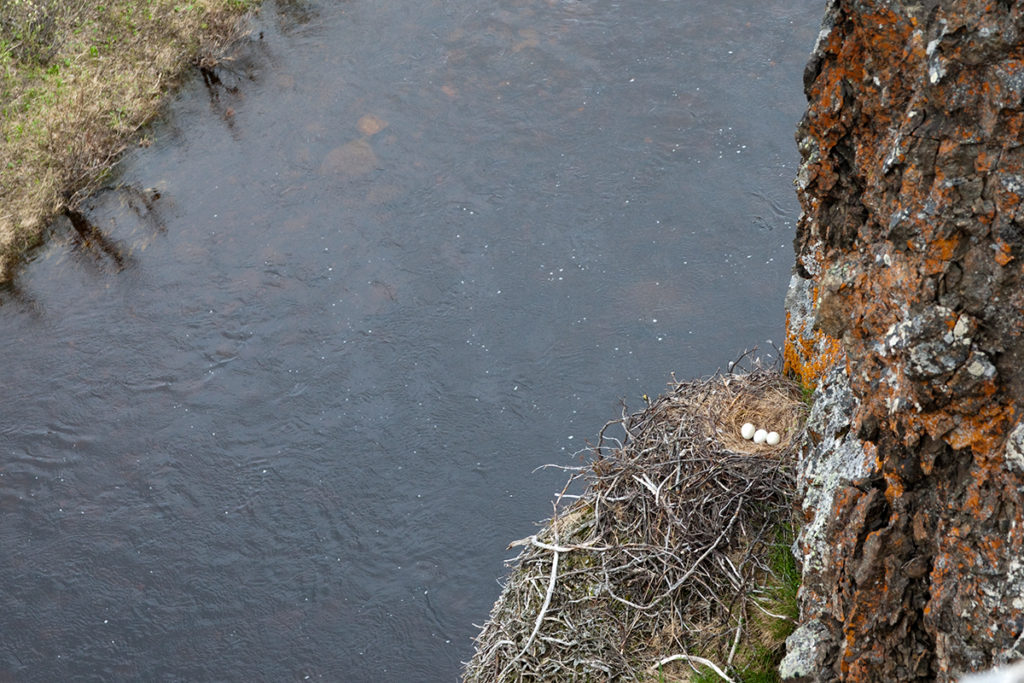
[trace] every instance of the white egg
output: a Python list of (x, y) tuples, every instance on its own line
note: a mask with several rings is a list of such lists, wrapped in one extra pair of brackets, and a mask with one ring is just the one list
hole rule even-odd
[(777, 432), (773, 431), (767, 434), (765, 439), (765, 443), (772, 446), (777, 445), (780, 441), (780, 436)]
[(753, 436), (753, 440), (755, 444), (760, 444), (765, 442), (767, 437), (767, 432), (763, 429), (757, 429)]
[(755, 429), (754, 425), (749, 422), (742, 425), (741, 430), (741, 436), (745, 439), (749, 440), (752, 439), (755, 433)]

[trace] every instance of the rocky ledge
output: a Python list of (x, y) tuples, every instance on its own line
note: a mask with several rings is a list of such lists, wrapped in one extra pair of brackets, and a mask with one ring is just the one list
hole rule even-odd
[(955, 681), (960, 675), (1024, 657), (1024, 425), (1020, 421), (1024, 381), (1024, 238), (1024, 4), (968, 0), (884, 1), (831, 0), (804, 79), (809, 108), (796, 134), (802, 162), (796, 185), (802, 209), (796, 240), (796, 267), (787, 302), (786, 368), (815, 394), (797, 478), (805, 520), (798, 547), (803, 564), (800, 629), (791, 637), (782, 673), (791, 681)]

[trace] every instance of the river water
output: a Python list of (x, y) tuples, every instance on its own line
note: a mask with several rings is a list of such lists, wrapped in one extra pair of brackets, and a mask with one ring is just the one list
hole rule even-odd
[(256, 21), (257, 39), (209, 85), (195, 77), (121, 167), (118, 189), (102, 193), (85, 206), (95, 229), (79, 235), (64, 219), (0, 298), (0, 589), (0, 680), (260, 680), (453, 681), (499, 589), (508, 542), (532, 533), (566, 475), (539, 465), (577, 463), (578, 452), (625, 401), (634, 409), (671, 379), (710, 373), (753, 345), (781, 339), (796, 207), (794, 127), (802, 111), (801, 72), (820, 22), (821, 0), (460, 0), (311, 2), (278, 0)]

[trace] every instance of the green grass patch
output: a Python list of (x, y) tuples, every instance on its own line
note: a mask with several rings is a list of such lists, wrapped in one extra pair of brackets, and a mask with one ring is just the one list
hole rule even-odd
[[(759, 603), (766, 611), (779, 616), (773, 617), (762, 612), (746, 623), (747, 631), (740, 644), (735, 662), (728, 674), (737, 683), (781, 683), (777, 668), (785, 652), (785, 640), (795, 629), (799, 614), (797, 596), (801, 581), (801, 571), (791, 551), (791, 547), (797, 535), (792, 524), (785, 523), (777, 529), (774, 543), (770, 546), (766, 560), (771, 573), (760, 591)], [(721, 683), (722, 678), (708, 666), (697, 666), (697, 672), (688, 674), (686, 680), (692, 683)], [(658, 683), (671, 683), (679, 679), (667, 677), (659, 672)]]
[(810, 408), (813, 402), (814, 387), (811, 387), (800, 385), (802, 399), (805, 404)]
[(747, 683), (779, 683), (778, 666), (785, 653), (785, 640), (794, 631), (799, 618), (798, 592), (801, 584), (801, 570), (791, 550), (796, 534), (793, 524), (785, 523), (776, 530), (775, 543), (770, 547), (768, 561), (771, 573), (764, 587), (764, 597), (759, 601), (765, 611), (778, 616), (772, 617), (765, 613), (760, 614), (752, 628), (754, 635), (752, 644), (737, 672), (737, 680)]

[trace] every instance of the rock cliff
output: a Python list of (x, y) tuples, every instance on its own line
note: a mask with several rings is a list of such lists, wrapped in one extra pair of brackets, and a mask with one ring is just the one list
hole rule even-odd
[(787, 300), (786, 366), (814, 395), (800, 475), (805, 521), (798, 549), (804, 563), (801, 628), (791, 639), (782, 672), (789, 680), (856, 681), (956, 680), (961, 674), (1024, 657), (1024, 425), (1021, 421), (1024, 378), (1024, 2), (970, 0), (829, 0), (823, 25), (803, 79), (809, 106), (796, 134), (802, 162), (796, 185), (803, 212), (796, 236), (796, 270)]

